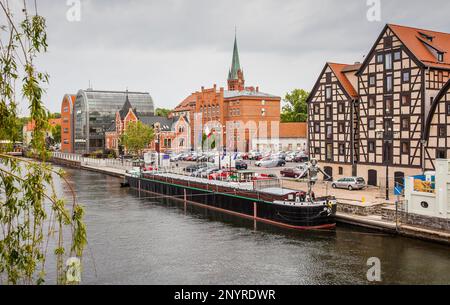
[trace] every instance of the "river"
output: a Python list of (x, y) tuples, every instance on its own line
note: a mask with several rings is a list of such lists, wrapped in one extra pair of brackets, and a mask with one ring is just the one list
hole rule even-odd
[[(154, 198), (141, 198), (131, 190), (119, 188), (120, 179), (86, 171), (66, 169), (68, 179), (75, 189), (79, 201), (86, 209), (86, 222), (88, 230), (89, 247), (84, 256), (83, 284), (193, 284), (197, 285), (220, 284), (288, 284), (369, 284), (366, 274), (368, 270), (367, 260), (372, 257), (380, 258), (382, 284), (450, 284), (450, 250), (447, 246), (340, 225), (335, 231), (315, 232), (297, 232), (260, 225), (255, 230), (252, 222), (192, 207), (185, 211), (183, 205), (171, 200), (158, 200)], [(58, 179), (56, 184), (62, 194), (69, 197), (69, 193)]]

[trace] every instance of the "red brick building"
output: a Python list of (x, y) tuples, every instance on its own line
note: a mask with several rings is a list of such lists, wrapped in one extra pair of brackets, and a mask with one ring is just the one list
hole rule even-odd
[(70, 94), (64, 96), (61, 107), (61, 151), (65, 153), (73, 153), (72, 141), (73, 133), (73, 127), (72, 129), (73, 123), (73, 110), (74, 104), (76, 97), (75, 95), (68, 95)]
[(231, 69), (228, 74), (228, 90), (214, 86), (208, 89), (202, 88), (188, 97), (175, 108), (172, 114), (173, 117), (187, 116), (190, 120), (192, 150), (202, 150), (202, 137), (206, 130), (212, 130), (219, 141), (217, 148), (225, 148), (229, 151), (249, 151), (252, 146), (252, 139), (260, 137), (278, 138), (279, 134), (280, 112), (280, 104), (281, 98), (277, 96), (260, 92), (259, 87), (245, 87), (244, 74), (240, 64), (237, 41), (235, 38)]

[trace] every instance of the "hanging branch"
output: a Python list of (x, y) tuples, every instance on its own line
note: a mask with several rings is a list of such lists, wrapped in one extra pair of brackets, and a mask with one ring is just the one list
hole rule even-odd
[[(7, 0), (0, 0), (0, 15), (4, 15), (0, 21), (7, 24), (0, 24), (0, 140), (8, 140), (10, 145), (0, 145), (0, 284), (41, 284), (45, 282), (46, 274), (46, 258), (49, 245), (55, 245), (53, 251), (57, 258), (56, 265), (57, 284), (66, 284), (64, 261), (72, 255), (80, 259), (87, 244), (86, 229), (83, 219), (84, 210), (77, 202), (75, 192), (62, 173), (55, 170), (46, 161), (49, 155), (46, 147), (45, 136), (50, 127), (48, 123), (48, 113), (42, 101), (44, 92), (43, 85), (48, 83), (49, 76), (45, 73), (38, 71), (33, 62), (36, 57), (47, 51), (46, 19), (38, 15), (36, 1), (34, 1), (36, 15), (30, 16), (27, 11), (26, 1), (23, 2), (22, 19), (19, 23), (10, 11)], [(35, 126), (30, 147), (33, 155), (42, 161), (31, 161), (11, 156), (7, 154), (17, 141), (21, 131), (17, 111), (18, 102), (15, 97), (20, 92), (22, 96), (22, 103), (26, 103)], [(53, 180), (54, 173), (69, 186), (73, 202), (69, 211), (64, 200), (58, 198)], [(63, 237), (70, 237), (70, 249), (66, 249)], [(43, 232), (47, 226), (47, 235)], [(50, 208), (51, 214), (47, 213)]]

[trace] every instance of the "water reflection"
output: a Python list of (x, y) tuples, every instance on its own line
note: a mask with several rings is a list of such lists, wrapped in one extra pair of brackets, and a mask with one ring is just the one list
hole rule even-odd
[[(183, 203), (167, 200), (144, 199), (127, 189), (120, 189), (118, 179), (95, 173), (67, 169), (69, 180), (75, 189), (79, 200), (86, 208), (86, 218), (91, 255), (87, 250), (84, 260), (85, 269), (83, 283), (88, 284), (366, 284), (367, 258), (376, 257), (381, 259), (383, 284), (429, 284), (450, 284), (450, 259), (448, 247), (340, 225), (336, 231), (314, 232), (294, 232), (259, 224), (255, 232), (253, 222), (191, 206), (185, 211)], [(62, 193), (69, 196), (69, 191), (61, 189)]]

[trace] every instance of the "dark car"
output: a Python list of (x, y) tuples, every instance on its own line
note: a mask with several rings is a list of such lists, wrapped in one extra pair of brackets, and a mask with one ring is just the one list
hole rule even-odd
[(308, 156), (304, 155), (297, 155), (293, 160), (294, 162), (299, 163), (304, 163), (309, 161), (309, 160)]
[(283, 169), (280, 173), (282, 177), (297, 178), (302, 178), (307, 174), (297, 168), (285, 168), (287, 169)]
[(239, 170), (247, 170), (248, 168), (248, 164), (244, 162), (239, 160), (240, 161), (236, 161), (235, 166), (236, 169)]
[(286, 161), (285, 160), (280, 158), (279, 160), (278, 158), (278, 165), (279, 167), (283, 167), (286, 166)]
[(187, 166), (184, 170), (185, 172), (192, 173), (200, 169), (201, 168), (207, 167), (208, 166), (204, 163), (199, 163), (201, 164), (196, 164)]

